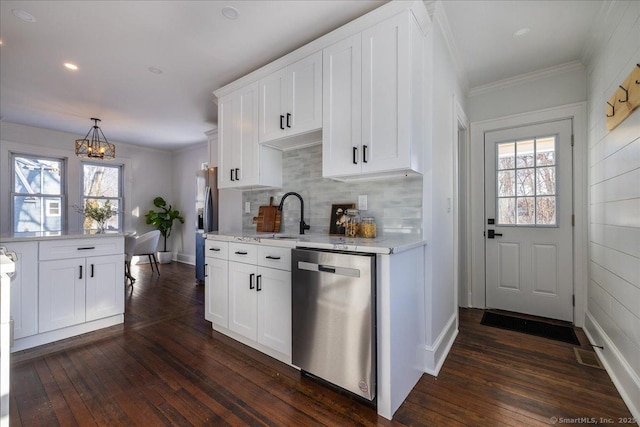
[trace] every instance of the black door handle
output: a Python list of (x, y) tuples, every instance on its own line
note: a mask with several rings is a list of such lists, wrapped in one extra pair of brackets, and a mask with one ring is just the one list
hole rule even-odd
[(234, 170), (232, 169), (230, 169), (230, 179), (231, 181), (235, 181), (234, 176)]
[(257, 277), (257, 289), (255, 290), (260, 291), (262, 290), (261, 277), (263, 276), (259, 275)]
[(353, 160), (352, 158), (353, 164), (357, 164), (357, 147), (353, 147), (353, 154), (352, 152)]
[(235, 168), (235, 180), (237, 181), (239, 180), (238, 176), (239, 170), (239, 168)]
[(79, 267), (79, 279), (82, 279), (83, 275), (82, 272), (83, 274), (83, 267), (81, 264)]
[(268, 255), (264, 257), (267, 259), (274, 260), (278, 260), (282, 258), (278, 256), (274, 256)]
[(491, 229), (492, 230), (487, 230), (488, 234), (487, 237), (490, 239), (494, 239), (497, 235), (497, 237), (501, 237), (502, 235), (502, 233), (495, 233), (495, 230)]
[(249, 287), (251, 290), (254, 289), (255, 286), (253, 284), (253, 279), (255, 275), (254, 273), (251, 273), (249, 277), (250, 278), (249, 282)]
[(205, 264), (204, 267), (204, 276), (205, 278), (208, 277), (207, 272), (208, 264)]
[(280, 115), (280, 129), (282, 130), (286, 129), (284, 127), (283, 120), (284, 122), (284, 115)]
[(219, 251), (222, 249), (213, 247), (208, 250), (212, 251)]
[(289, 128), (291, 128), (290, 120), (291, 118), (291, 114), (289, 113), (287, 113), (286, 126)]
[(240, 255), (246, 255), (249, 253), (245, 251), (236, 251), (235, 254)]
[(94, 264), (91, 264), (91, 270), (90, 277), (93, 278), (94, 276)]
[(367, 163), (367, 145), (363, 145), (363, 163)]

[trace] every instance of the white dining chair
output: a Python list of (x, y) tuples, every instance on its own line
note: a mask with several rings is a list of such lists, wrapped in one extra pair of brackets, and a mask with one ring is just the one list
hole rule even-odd
[(155, 254), (160, 236), (160, 230), (154, 230), (138, 236), (132, 235), (125, 237), (125, 280), (130, 280), (132, 285), (135, 281), (135, 279), (131, 274), (131, 261), (134, 256), (148, 256), (152, 271), (154, 270), (154, 264), (156, 272), (160, 275), (157, 259)]

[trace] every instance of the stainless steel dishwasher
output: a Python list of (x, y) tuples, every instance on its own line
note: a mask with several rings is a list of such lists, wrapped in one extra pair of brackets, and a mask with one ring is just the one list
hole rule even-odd
[(337, 386), (372, 402), (376, 396), (376, 304), (375, 300), (376, 278), (375, 254), (370, 254), (303, 248), (292, 249), (292, 363), (303, 371)]

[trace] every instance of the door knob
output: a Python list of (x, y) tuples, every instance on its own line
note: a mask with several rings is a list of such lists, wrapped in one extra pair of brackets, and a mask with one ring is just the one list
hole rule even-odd
[(488, 235), (486, 236), (490, 239), (494, 239), (496, 237), (501, 237), (502, 235), (502, 233), (495, 233), (495, 230), (491, 229), (486, 231), (488, 232)]

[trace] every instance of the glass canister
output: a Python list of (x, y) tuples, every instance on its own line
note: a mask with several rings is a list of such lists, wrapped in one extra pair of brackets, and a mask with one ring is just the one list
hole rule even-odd
[(355, 209), (347, 209), (346, 212), (347, 217), (345, 224), (345, 237), (356, 237), (359, 235), (361, 218), (360, 220), (360, 214), (359, 210)]
[(362, 217), (362, 220), (360, 228), (360, 233), (361, 237), (366, 238), (376, 238), (376, 225), (374, 217)]

